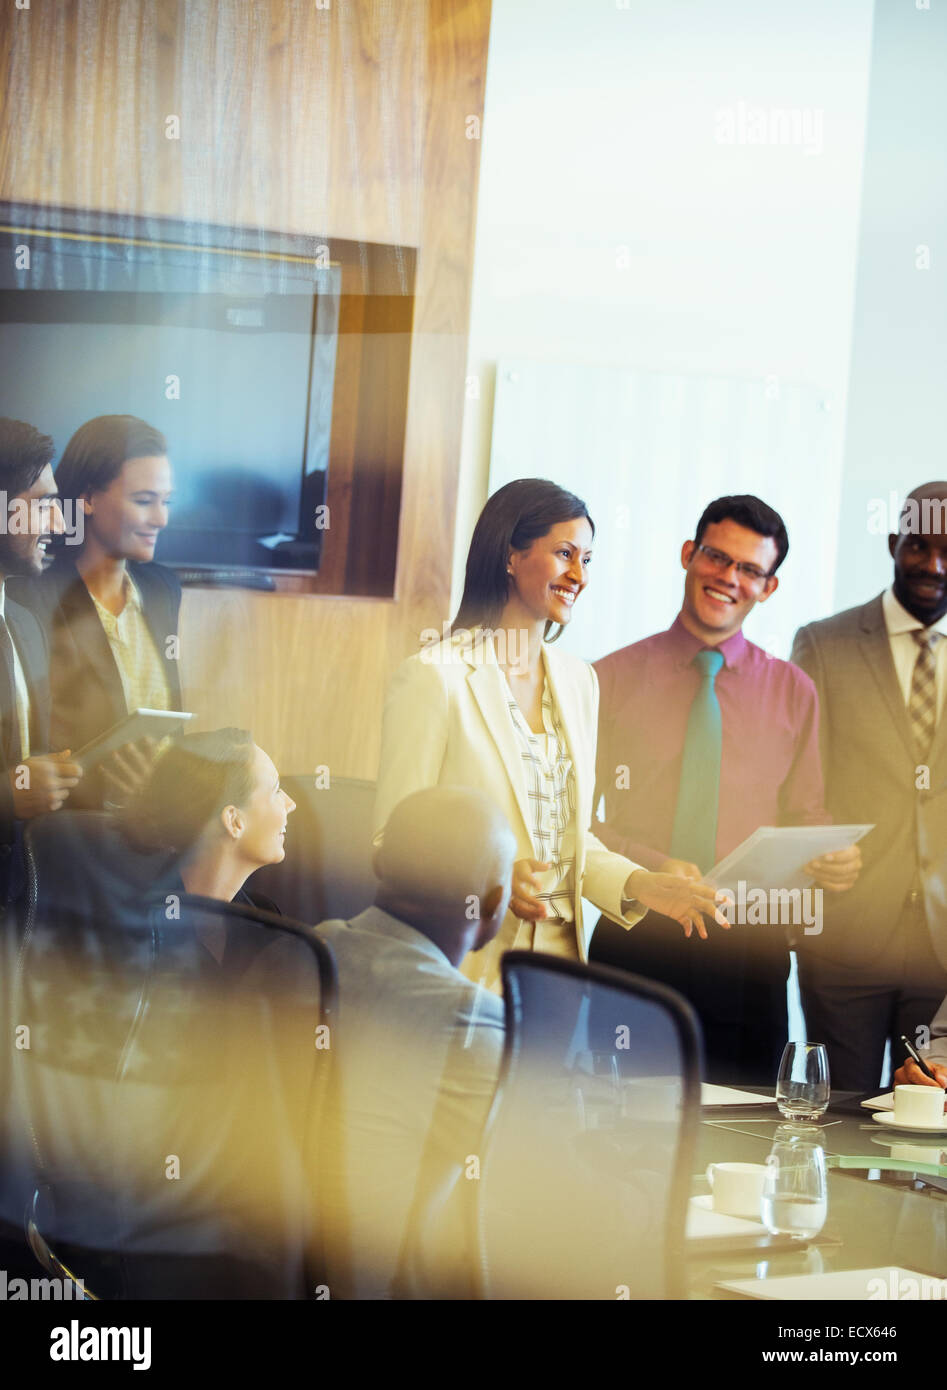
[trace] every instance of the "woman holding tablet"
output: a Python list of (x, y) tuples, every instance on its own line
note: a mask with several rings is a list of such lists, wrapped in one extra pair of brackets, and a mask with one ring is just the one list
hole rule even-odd
[[(74, 503), (77, 534), (68, 538), (48, 571), (34, 583), (35, 606), (46, 626), (50, 644), (51, 728), (55, 739), (75, 752), (104, 733), (136, 708), (171, 710), (181, 708), (177, 631), (182, 589), (173, 571), (153, 562), (156, 542), (167, 522), (172, 480), (165, 436), (142, 420), (128, 415), (100, 416), (82, 425), (68, 442), (55, 475), (61, 498)], [(139, 750), (133, 745), (112, 755), (102, 769), (83, 780), (81, 805), (101, 805), (106, 798), (124, 801), (148, 767)]]
[(583, 501), (547, 480), (523, 479), (506, 485), (489, 499), (477, 523), (468, 555), (463, 597), (449, 637), (433, 641), (401, 664), (391, 681), (385, 707), (375, 818), (377, 845), (393, 807), (410, 792), (435, 784), (467, 785), (483, 790), (501, 807), (519, 842), (510, 909), (496, 940), (462, 966), (468, 976), (498, 991), (500, 955), (508, 949), (534, 949), (577, 959), (588, 958), (581, 899), (587, 898), (612, 920), (631, 928), (649, 907), (679, 921), (687, 935), (706, 936), (703, 914), (727, 927), (711, 885), (650, 872), (607, 850), (591, 831), (598, 704), (597, 675), (584, 660), (553, 648), (587, 585), (594, 526)]

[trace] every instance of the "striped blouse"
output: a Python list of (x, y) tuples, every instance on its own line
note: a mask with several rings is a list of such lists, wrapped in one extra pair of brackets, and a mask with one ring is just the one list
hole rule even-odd
[(544, 875), (541, 890), (535, 895), (545, 902), (551, 915), (536, 927), (544, 930), (568, 923), (573, 938), (576, 834), (575, 830), (576, 796), (574, 771), (548, 682), (545, 677), (541, 704), (544, 734), (536, 734), (531, 730), (504, 676), (509, 710), (522, 758), (531, 816), (530, 832), (535, 859), (552, 864)]

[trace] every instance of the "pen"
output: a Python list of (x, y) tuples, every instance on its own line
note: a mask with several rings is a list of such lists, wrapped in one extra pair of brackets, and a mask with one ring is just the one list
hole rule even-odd
[(919, 1067), (925, 1076), (934, 1081), (940, 1086), (940, 1083), (928, 1067), (918, 1052), (907, 1038), (901, 1034), (901, 1040), (910, 1056)]

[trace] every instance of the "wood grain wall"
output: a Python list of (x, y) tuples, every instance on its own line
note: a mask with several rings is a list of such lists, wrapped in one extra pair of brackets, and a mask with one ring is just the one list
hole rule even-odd
[[(285, 772), (304, 774), (325, 763), (336, 776), (376, 775), (384, 685), (395, 663), (418, 646), (421, 629), (442, 624), (449, 598), (480, 143), (469, 137), (468, 117), (482, 117), (490, 0), (326, 0), (191, 0), (35, 0), (28, 11), (5, 5), (0, 23), (0, 199), (251, 226), (335, 238), (417, 247), (417, 279), (394, 598), (390, 600), (212, 590), (188, 590), (181, 629), (185, 683), (203, 723), (248, 726)], [(396, 500), (382, 487), (377, 500), (396, 525)], [(167, 139), (169, 115), (179, 118), (180, 139)], [(359, 569), (350, 546), (346, 562), (350, 576)]]

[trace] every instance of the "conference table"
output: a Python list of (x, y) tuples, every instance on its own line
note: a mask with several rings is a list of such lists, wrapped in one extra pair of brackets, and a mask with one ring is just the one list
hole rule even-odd
[(692, 1299), (732, 1299), (744, 1296), (717, 1287), (721, 1281), (765, 1279), (897, 1266), (938, 1280), (947, 1279), (947, 1136), (913, 1135), (881, 1127), (859, 1103), (861, 1097), (842, 1092), (834, 1095), (826, 1113), (815, 1127), (788, 1126), (774, 1107), (702, 1110), (693, 1187), (695, 1197), (710, 1192), (705, 1170), (710, 1163), (737, 1162), (763, 1164), (775, 1141), (795, 1134), (824, 1148), (827, 1174), (827, 1217), (822, 1231), (806, 1243), (783, 1237), (749, 1237), (687, 1242), (686, 1269), (687, 1296)]

